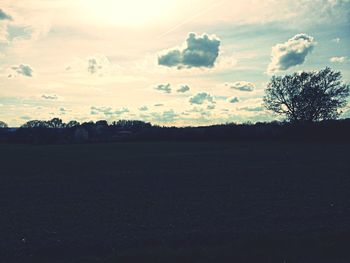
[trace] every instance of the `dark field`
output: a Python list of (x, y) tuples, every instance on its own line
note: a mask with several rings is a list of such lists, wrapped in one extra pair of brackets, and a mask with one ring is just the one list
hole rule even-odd
[(91, 262), (281, 262), (311, 262), (324, 263), (350, 262), (350, 143), (340, 143), (244, 142), (240, 143), (190, 142), (137, 143), (43, 146), (17, 145), (0, 145), (0, 263), (22, 262), (50, 263)]

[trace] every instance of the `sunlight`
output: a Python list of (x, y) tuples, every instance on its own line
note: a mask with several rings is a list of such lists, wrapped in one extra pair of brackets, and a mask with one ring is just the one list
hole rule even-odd
[(97, 23), (108, 23), (113, 25), (134, 26), (139, 26), (148, 23), (153, 23), (160, 19), (166, 19), (167, 16), (171, 14), (172, 9), (175, 5), (175, 0), (147, 0), (149, 1), (142, 0), (80, 0), (80, 6), (84, 8), (89, 16)]

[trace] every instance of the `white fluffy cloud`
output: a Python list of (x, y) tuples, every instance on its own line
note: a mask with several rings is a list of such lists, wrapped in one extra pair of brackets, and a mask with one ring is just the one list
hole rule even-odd
[(183, 48), (169, 50), (162, 54), (158, 58), (158, 64), (169, 67), (177, 67), (178, 69), (185, 68), (191, 68), (193, 67), (198, 68), (203, 67), (210, 68), (214, 67), (215, 62), (219, 54), (220, 40), (215, 36), (208, 36), (207, 34), (199, 35), (194, 33), (190, 33)]
[(284, 43), (278, 44), (272, 47), (271, 58), (271, 62), (268, 67), (267, 72), (269, 73), (273, 73), (277, 71), (283, 71), (295, 66), (299, 65), (304, 63), (306, 58), (308, 54), (312, 51), (316, 44), (314, 38), (305, 34), (297, 34), (286, 42)]
[(190, 98), (190, 103), (193, 104), (201, 105), (205, 103), (206, 102), (211, 103), (215, 103), (214, 98), (209, 94), (205, 92), (200, 92), (202, 93), (197, 93), (197, 94)]

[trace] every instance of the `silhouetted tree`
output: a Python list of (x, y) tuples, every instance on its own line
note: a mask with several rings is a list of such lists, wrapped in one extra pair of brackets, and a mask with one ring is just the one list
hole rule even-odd
[(0, 128), (8, 128), (8, 126), (5, 122), (1, 121), (0, 122)]
[[(73, 121), (62, 128), (51, 128), (58, 127), (65, 125), (59, 120), (53, 120), (54, 125), (48, 121), (33, 120), (24, 124), (21, 129), (0, 129), (0, 143), (6, 142), (35, 143), (45, 144), (46, 143), (89, 143), (118, 141), (167, 140), (196, 140), (240, 140), (308, 140), (335, 140), (350, 141), (350, 119), (343, 119), (341, 120), (326, 120), (318, 122), (312, 122), (307, 125), (294, 125), (288, 122), (276, 122), (265, 123), (265, 122), (238, 124), (231, 123), (227, 124), (201, 127), (162, 127), (141, 121), (129, 120), (124, 120), (116, 122), (109, 126), (106, 121), (88, 122), (75, 126), (77, 122)], [(70, 129), (71, 125), (75, 128)]]
[(150, 123), (142, 121), (136, 120), (120, 120), (116, 122), (114, 122), (113, 121), (112, 126), (124, 129), (128, 129), (139, 130), (152, 127), (152, 126)]
[(53, 118), (53, 119), (46, 122), (48, 128), (63, 128), (65, 127), (65, 123), (63, 123), (63, 121), (61, 119), (57, 118)]
[(72, 120), (70, 121), (66, 124), (66, 128), (73, 128), (79, 126), (80, 124), (78, 121)]
[(98, 120), (100, 121), (96, 121), (95, 125), (97, 126), (108, 127), (108, 122), (105, 120)]
[(32, 121), (29, 121), (25, 123), (20, 127), (22, 128), (47, 128), (47, 124), (46, 121), (34, 120), (30, 120)]
[(279, 114), (285, 115), (286, 119), (292, 122), (311, 122), (332, 119), (336, 119), (342, 113), (337, 111), (346, 105), (349, 94), (349, 85), (343, 83), (341, 73), (333, 71), (328, 67), (317, 72), (308, 72), (296, 73), (282, 77), (277, 76), (273, 76), (265, 91), (264, 105), (267, 109)]

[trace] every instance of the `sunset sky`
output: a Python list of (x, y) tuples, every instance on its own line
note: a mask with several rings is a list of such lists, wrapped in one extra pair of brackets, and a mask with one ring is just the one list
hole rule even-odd
[[(104, 119), (110, 121), (122, 119), (137, 119), (168, 126), (201, 125), (231, 122), (262, 121), (272, 120), (276, 118), (261, 107), (265, 87), (272, 75), (282, 75), (305, 70), (318, 70), (327, 66), (342, 72), (344, 81), (350, 82), (350, 0), (236, 0), (64, 0), (0, 0), (0, 119), (14, 127), (34, 119), (50, 119), (57, 116), (65, 121), (74, 119), (81, 122)], [(343, 117), (350, 117), (350, 107), (344, 110)]]

